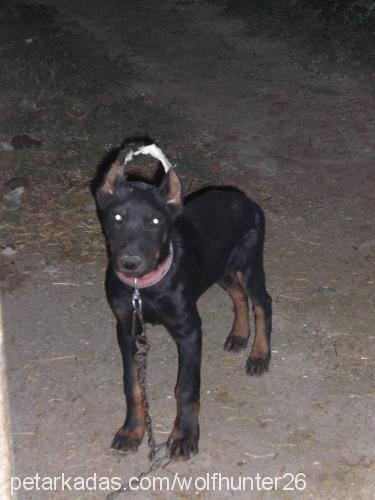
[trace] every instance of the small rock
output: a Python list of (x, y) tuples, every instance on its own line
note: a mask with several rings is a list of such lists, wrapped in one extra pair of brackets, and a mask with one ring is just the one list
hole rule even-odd
[(10, 144), (6, 142), (0, 142), (0, 150), (4, 152), (12, 152), (14, 151), (14, 147)]
[(6, 201), (14, 203), (18, 205), (20, 205), (22, 200), (22, 196), (23, 196), (25, 190), (23, 186), (20, 186), (16, 188), (7, 193), (8, 194), (3, 195), (3, 197)]
[(25, 134), (21, 134), (16, 136), (12, 138), (11, 143), (11, 144), (15, 150), (30, 149), (38, 149), (41, 147), (42, 143), (39, 139), (35, 139)]
[(6, 247), (2, 249), (1, 254), (1, 255), (6, 256), (8, 257), (13, 256), (17, 254), (17, 252), (14, 247), (10, 246), (6, 246)]

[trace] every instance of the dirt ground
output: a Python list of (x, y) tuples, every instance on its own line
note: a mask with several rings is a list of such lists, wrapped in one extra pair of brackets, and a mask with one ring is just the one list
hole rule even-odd
[[(1, 255), (3, 290), (2, 296), (16, 476), (24, 477), (118, 477), (124, 481), (148, 469), (146, 441), (135, 455), (112, 452), (108, 446), (124, 415), (120, 356), (115, 337), (115, 323), (104, 298), (105, 251), (87, 185), (105, 151), (121, 143), (123, 137), (142, 132), (153, 136), (176, 165), (187, 190), (206, 182), (229, 183), (239, 186), (264, 208), (267, 222), (266, 263), (267, 285), (274, 302), (271, 372), (259, 378), (247, 377), (244, 367), (247, 353), (231, 354), (221, 349), (232, 322), (231, 303), (223, 291), (215, 286), (199, 303), (204, 326), (200, 453), (188, 462), (173, 462), (147, 476), (194, 478), (197, 482), (187, 491), (132, 491), (128, 497), (153, 498), (276, 498), (375, 499), (374, 345), (375, 183), (375, 155), (374, 90), (371, 75), (346, 71), (299, 47), (254, 32), (242, 20), (222, 16), (218, 8), (203, 1), (175, 0), (86, 2), (82, 0), (43, 0), (43, 5), (27, 2), (13, 19), (22, 31), (12, 30), (0, 54), (5, 81), (2, 85), (0, 130), (2, 174), (1, 196), (21, 184), (24, 188), (21, 204), (2, 200), (2, 249), (10, 248), (13, 255)], [(177, 371), (175, 346), (163, 328), (148, 328), (151, 347), (148, 371), (148, 389), (157, 442), (165, 441), (176, 413), (173, 392)], [(104, 499), (109, 491), (62, 491), (58, 484), (57, 492), (20, 489), (18, 499)], [(234, 491), (240, 477), (282, 478), (277, 488)], [(217, 473), (234, 480), (232, 491), (207, 491), (200, 478)], [(22, 147), (11, 139), (22, 133), (42, 142)], [(32, 11), (46, 14), (28, 22)], [(294, 481), (304, 477), (306, 485)]]

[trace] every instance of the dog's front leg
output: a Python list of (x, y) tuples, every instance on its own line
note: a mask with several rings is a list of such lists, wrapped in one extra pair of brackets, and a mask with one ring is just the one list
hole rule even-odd
[(177, 414), (173, 430), (167, 442), (171, 457), (188, 459), (190, 455), (198, 452), (199, 430), (200, 384), (201, 350), (202, 352), (202, 333), (199, 319), (199, 321), (193, 325), (184, 325), (184, 327), (177, 329), (175, 327), (171, 333), (177, 344), (179, 365), (177, 381), (175, 392), (177, 407)]
[(144, 421), (145, 417), (142, 400), (142, 391), (137, 379), (137, 365), (134, 358), (136, 350), (135, 341), (131, 331), (131, 320), (117, 323), (117, 335), (123, 361), (123, 374), (124, 390), (126, 401), (126, 417), (124, 425), (117, 431), (112, 443), (112, 448), (127, 451), (129, 450), (136, 451), (143, 438), (145, 431), (145, 425)]

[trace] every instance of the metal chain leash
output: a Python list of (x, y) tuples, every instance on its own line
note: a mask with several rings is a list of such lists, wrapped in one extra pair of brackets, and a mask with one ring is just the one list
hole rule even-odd
[[(169, 455), (165, 455), (167, 456), (162, 456), (155, 459), (151, 464), (149, 468), (145, 471), (136, 476), (137, 486), (142, 478), (147, 476), (153, 472), (162, 468), (164, 469), (172, 460), (170, 459)], [(130, 481), (121, 485), (119, 489), (109, 494), (106, 498), (106, 500), (111, 500), (115, 499), (119, 495), (128, 493), (132, 491), (132, 489), (130, 486)], [(165, 444), (165, 442), (158, 446), (163, 447)], [(134, 487), (134, 482), (132, 481), (133, 489)], [(164, 460), (166, 462), (163, 464)]]
[[(135, 341), (136, 351), (134, 358), (137, 365), (137, 380), (141, 388), (142, 396), (142, 401), (145, 418), (145, 426), (148, 437), (148, 444), (150, 449), (149, 458), (152, 462), (156, 453), (156, 442), (153, 434), (152, 421), (149, 411), (150, 407), (146, 391), (146, 379), (147, 357), (150, 346), (146, 334), (146, 330), (142, 312), (142, 302), (139, 291), (136, 287), (133, 293), (132, 301), (133, 303), (132, 334)], [(136, 332), (137, 328), (137, 318), (141, 326), (141, 332), (137, 334)]]
[[(168, 452), (158, 458), (157, 455), (162, 448), (166, 446), (166, 441), (157, 445), (154, 436), (153, 431), (152, 420), (149, 411), (150, 407), (146, 390), (146, 380), (147, 354), (150, 348), (149, 342), (146, 335), (146, 330), (142, 310), (142, 301), (139, 290), (137, 287), (137, 280), (135, 279), (132, 299), (133, 309), (131, 334), (135, 340), (136, 350), (134, 358), (137, 365), (137, 380), (141, 388), (142, 398), (142, 402), (145, 418), (145, 426), (148, 437), (149, 454), (147, 458), (152, 462), (149, 468), (145, 471), (139, 474), (136, 478), (139, 483), (143, 477), (161, 468), (165, 468), (171, 461), (170, 457)], [(109, 494), (105, 500), (112, 500), (119, 495), (131, 491), (129, 482), (122, 484), (119, 489)], [(141, 327), (140, 333), (137, 333), (137, 320)]]

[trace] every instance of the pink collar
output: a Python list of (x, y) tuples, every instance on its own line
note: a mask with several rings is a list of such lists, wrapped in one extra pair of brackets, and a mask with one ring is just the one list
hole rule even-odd
[(171, 243), (170, 245), (169, 254), (165, 260), (157, 266), (154, 270), (147, 274), (143, 276), (136, 278), (127, 276), (126, 274), (118, 271), (115, 272), (118, 278), (126, 284), (135, 288), (140, 289), (152, 286), (156, 284), (162, 280), (169, 270), (171, 266), (173, 258), (173, 247)]

